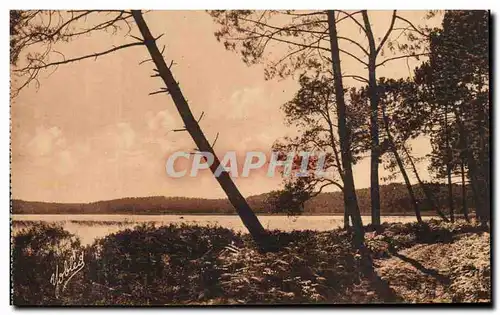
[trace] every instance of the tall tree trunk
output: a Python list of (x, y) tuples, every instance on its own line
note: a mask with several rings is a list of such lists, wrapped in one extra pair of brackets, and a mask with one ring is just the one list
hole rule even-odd
[(399, 154), (395, 145), (394, 140), (390, 131), (389, 125), (388, 118), (386, 114), (384, 105), (382, 105), (382, 112), (385, 129), (389, 143), (391, 149), (396, 159), (398, 166), (403, 177), (415, 212), (416, 218), (419, 223), (422, 223), (422, 220), (419, 205), (418, 207), (418, 202), (416, 198), (411, 184), (403, 162)]
[(488, 121), (486, 121), (486, 115), (484, 110), (479, 110), (478, 124), (476, 127), (478, 130), (479, 137), (478, 158), (479, 163), (480, 179), (482, 182), (483, 191), (482, 193), (484, 197), (483, 201), (483, 205), (484, 209), (481, 210), (484, 218), (483, 222), (490, 220), (490, 183), (489, 152), (486, 151), (488, 146), (486, 143), (485, 128), (483, 127), (488, 125)]
[(371, 186), (370, 190), (371, 196), (371, 209), (372, 225), (380, 225), (380, 197), (379, 174), (380, 151), (379, 142), (378, 113), (378, 96), (376, 76), (376, 55), (377, 55), (374, 38), (367, 11), (363, 9), (362, 13), (370, 50), (368, 66), (369, 76), (369, 87), (368, 87), (370, 103), (370, 126), (371, 146), (370, 175)]
[[(465, 166), (466, 162), (465, 149), (466, 151), (464, 134), (461, 132), (459, 127), (459, 137), (460, 159), (460, 164), (462, 191), (462, 211), (465, 219), (468, 223), (470, 221), (468, 215), (467, 195), (467, 191), (465, 175)], [(454, 112), (457, 125), (462, 123), (462, 115), (458, 114), (456, 110)]]
[(446, 167), (448, 187), (448, 198), (450, 218), (451, 222), (454, 222), (454, 212), (453, 191), (452, 182), (451, 180), (452, 156), (449, 137), (450, 129), (448, 125), (448, 107), (446, 104), (445, 109), (445, 123), (444, 121), (445, 127), (445, 134), (446, 156)]
[[(337, 164), (337, 169), (343, 183), (344, 183), (344, 171), (342, 167), (337, 148), (333, 127), (333, 123), (330, 114), (329, 109), (327, 106), (325, 116), (329, 127), (328, 131), (329, 131), (330, 142), (334, 153), (335, 160)], [(347, 212), (348, 206), (345, 202), (345, 199), (344, 201), (344, 215), (343, 226), (346, 231), (349, 227), (349, 213)]]
[[(479, 178), (481, 182), (481, 192), (483, 196), (483, 205), (480, 211), (482, 216), (481, 223), (484, 225), (491, 220), (491, 210), (490, 197), (491, 193), (490, 178), (490, 160), (489, 141), (489, 137), (486, 131), (490, 131), (491, 122), (490, 117), (490, 107), (491, 101), (490, 99), (491, 95), (490, 93), (488, 99), (485, 103), (477, 104), (479, 110), (477, 112), (478, 116), (475, 120), (475, 129), (477, 130), (479, 138), (478, 151), (478, 165), (477, 170), (479, 173)], [(482, 91), (484, 86), (487, 88), (488, 83), (484, 81), (481, 75), (478, 76), (479, 82), (478, 90)], [(491, 76), (491, 66), (490, 68), (490, 78)], [(479, 100), (475, 101), (479, 103)]]
[(476, 214), (480, 221), (485, 224), (487, 220), (484, 211), (485, 207), (484, 202), (485, 201), (484, 188), (481, 184), (478, 174), (478, 166), (472, 151), (467, 147), (465, 152), (467, 159), (468, 170), (470, 181), (471, 186), (474, 198), (474, 203), (476, 210)]
[(476, 209), (476, 215), (484, 225), (487, 221), (484, 216), (483, 211), (485, 207), (484, 204), (484, 199), (485, 197), (483, 193), (484, 189), (480, 184), (478, 173), (478, 166), (476, 160), (472, 151), (468, 146), (468, 140), (466, 130), (463, 122), (460, 118), (460, 114), (456, 111), (454, 111), (455, 118), (458, 128), (460, 138), (463, 144), (464, 151), (462, 153), (464, 156), (467, 163), (467, 167), (473, 196), (474, 200), (474, 205)]
[(445, 222), (449, 222), (448, 218), (445, 215), (440, 209), (440, 205), (436, 201), (432, 193), (421, 179), (419, 175), (414, 162), (406, 147), (403, 146), (403, 149), (409, 161), (415, 176), (427, 200), (431, 206)]
[(350, 131), (347, 126), (346, 118), (347, 118), (343, 84), (339, 52), (335, 15), (335, 11), (329, 10), (327, 14), (328, 19), (331, 53), (335, 93), (337, 107), (338, 129), (341, 154), (342, 164), (344, 171), (344, 203), (351, 218), (356, 237), (356, 242), (359, 247), (364, 243), (364, 230), (357, 199), (352, 170), (352, 157), (350, 147)]
[[(184, 123), (187, 130), (201, 152), (208, 152), (214, 155), (214, 161), (210, 167), (211, 170), (214, 174), (220, 163), (212, 147), (204, 135), (197, 121), (194, 117), (187, 102), (157, 46), (155, 40), (150, 31), (142, 15), (141, 11), (133, 9), (132, 14), (146, 46), (159, 74), (166, 86)], [(244, 198), (239, 191), (227, 172), (223, 171), (216, 179), (226, 194), (229, 200), (236, 210), (247, 229), (261, 249), (268, 250), (274, 245), (273, 242)]]
[(487, 219), (484, 213), (485, 206), (484, 203), (485, 196), (484, 195), (484, 187), (481, 186), (479, 178), (477, 169), (478, 169), (475, 159), (472, 153), (469, 149), (466, 150), (467, 156), (468, 171), (472, 190), (474, 198), (474, 203), (476, 210), (476, 215), (483, 224), (487, 223)]
[(468, 215), (467, 197), (467, 193), (465, 177), (465, 162), (463, 158), (462, 157), (461, 166), (461, 171), (462, 191), (462, 209), (465, 220), (468, 222), (470, 221)]
[(448, 168), (447, 172), (448, 192), (448, 200), (449, 204), (450, 220), (452, 222), (454, 222), (454, 208), (453, 191), (453, 187), (451, 177), (451, 166), (447, 166)]

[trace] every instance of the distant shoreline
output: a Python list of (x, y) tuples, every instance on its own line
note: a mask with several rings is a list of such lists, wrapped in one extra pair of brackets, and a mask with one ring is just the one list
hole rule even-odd
[[(16, 215), (106, 215), (161, 216), (165, 215), (182, 216), (234, 216), (236, 212), (228, 199), (214, 199), (183, 197), (148, 196), (144, 197), (130, 197), (98, 201), (86, 203), (68, 203), (17, 200), (11, 198), (10, 213)], [(381, 185), (381, 202), (380, 207), (382, 216), (415, 217), (411, 201), (407, 195), (407, 188), (402, 184)], [(341, 192), (329, 192), (320, 194), (306, 201), (301, 216), (344, 216), (344, 198)], [(276, 207), (269, 200), (271, 193), (262, 193), (264, 194), (250, 196), (246, 198), (248, 204), (255, 214), (261, 217), (267, 217), (287, 215), (286, 211), (275, 213)], [(357, 189), (359, 207), (365, 217), (371, 215), (370, 191), (366, 189)], [(435, 205), (428, 202), (421, 191), (419, 207), (423, 217), (433, 217), (438, 216)], [(436, 196), (444, 196), (448, 188), (443, 185), (434, 186), (431, 187)], [(461, 202), (461, 191), (455, 189), (455, 204)], [(442, 205), (446, 204), (447, 200), (443, 197), (435, 204)], [(469, 208), (473, 205), (473, 200), (467, 200)], [(419, 192), (421, 187), (417, 186), (414, 191)], [(457, 214), (462, 211), (456, 210)], [(473, 212), (469, 209), (469, 213)]]

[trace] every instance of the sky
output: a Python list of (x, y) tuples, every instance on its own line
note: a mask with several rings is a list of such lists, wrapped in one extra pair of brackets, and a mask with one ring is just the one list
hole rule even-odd
[[(151, 78), (152, 63), (138, 64), (149, 57), (144, 47), (136, 46), (103, 57), (60, 66), (56, 70), (42, 73), (39, 88), (32, 84), (13, 100), (11, 106), (12, 198), (36, 201), (85, 202), (135, 196), (177, 196), (211, 198), (224, 198), (224, 193), (212, 175), (206, 172), (196, 177), (172, 178), (166, 174), (165, 163), (170, 153), (181, 150), (191, 152), (195, 146), (187, 133), (170, 131), (184, 127), (170, 97), (166, 95), (147, 95), (163, 86), (159, 78)], [(219, 155), (231, 150), (241, 153), (258, 150), (269, 152), (274, 141), (294, 132), (293, 128), (285, 126), (280, 106), (292, 98), (298, 87), (295, 78), (265, 81), (263, 65), (246, 66), (237, 53), (228, 51), (212, 35), (218, 28), (208, 14), (202, 11), (153, 11), (144, 15), (153, 34), (166, 33), (159, 41), (160, 47), (166, 44), (165, 57), (176, 62), (172, 70), (195, 116), (204, 115), (200, 125), (210, 142), (219, 133), (215, 149)], [(107, 49), (112, 45), (122, 45), (126, 40), (119, 34), (99, 33), (55, 46), (66, 56), (76, 56)], [(271, 178), (259, 171), (247, 178), (236, 178), (235, 183), (245, 197), (281, 188), (282, 179), (278, 176)], [(410, 75), (407, 63), (401, 60), (392, 62), (378, 70), (378, 76), (398, 78)], [(370, 12), (376, 39), (381, 37), (389, 25), (391, 11)], [(355, 188), (369, 188), (369, 158), (354, 166)], [(419, 138), (412, 142), (414, 156), (419, 157), (431, 152), (428, 139)], [(342, 58), (343, 71), (366, 75), (366, 70), (347, 58)], [(439, 22), (424, 20), (425, 11), (407, 11), (402, 14), (416, 24)], [(360, 36), (355, 26), (347, 24), (339, 28), (339, 36)], [(421, 162), (419, 169), (423, 180), (430, 178), (425, 164)], [(389, 175), (381, 166), (380, 177)], [(346, 85), (356, 85), (355, 81), (346, 81)], [(410, 69), (418, 63), (410, 62)]]

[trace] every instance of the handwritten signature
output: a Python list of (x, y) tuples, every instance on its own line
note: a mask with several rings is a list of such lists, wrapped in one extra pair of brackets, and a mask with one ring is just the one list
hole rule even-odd
[[(63, 271), (61, 274), (59, 271), (59, 265), (56, 261), (56, 266), (55, 273), (51, 274), (50, 282), (55, 288), (55, 294), (56, 298), (59, 298), (59, 293), (64, 291), (68, 283), (77, 273), (83, 269), (85, 265), (84, 258), (84, 254), (82, 251), (77, 258), (76, 252), (73, 252), (72, 256), (67, 260), (64, 261), (63, 266)], [(60, 286), (62, 283), (62, 291), (60, 291)]]

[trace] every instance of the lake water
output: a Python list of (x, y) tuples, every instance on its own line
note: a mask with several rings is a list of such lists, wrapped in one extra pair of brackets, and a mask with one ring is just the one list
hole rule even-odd
[[(152, 222), (159, 226), (174, 223), (178, 224), (183, 223), (197, 225), (217, 225), (236, 230), (234, 231), (247, 232), (238, 215), (82, 215), (80, 214), (76, 215), (62, 214), (60, 215), (11, 215), (12, 221), (34, 221), (57, 222), (63, 225), (66, 230), (74, 234), (79, 236), (83, 244), (90, 244), (97, 238), (103, 237), (109, 234), (147, 222)], [(324, 231), (339, 227), (343, 225), (343, 216), (304, 216), (296, 217), (262, 215), (258, 218), (266, 229), (278, 229), (286, 231), (299, 230), (313, 230)], [(414, 222), (416, 219), (412, 216), (386, 216), (381, 218), (383, 222)], [(371, 221), (370, 216), (362, 216), (363, 223), (367, 225)], [(13, 229), (13, 233), (16, 233), (16, 229)]]

